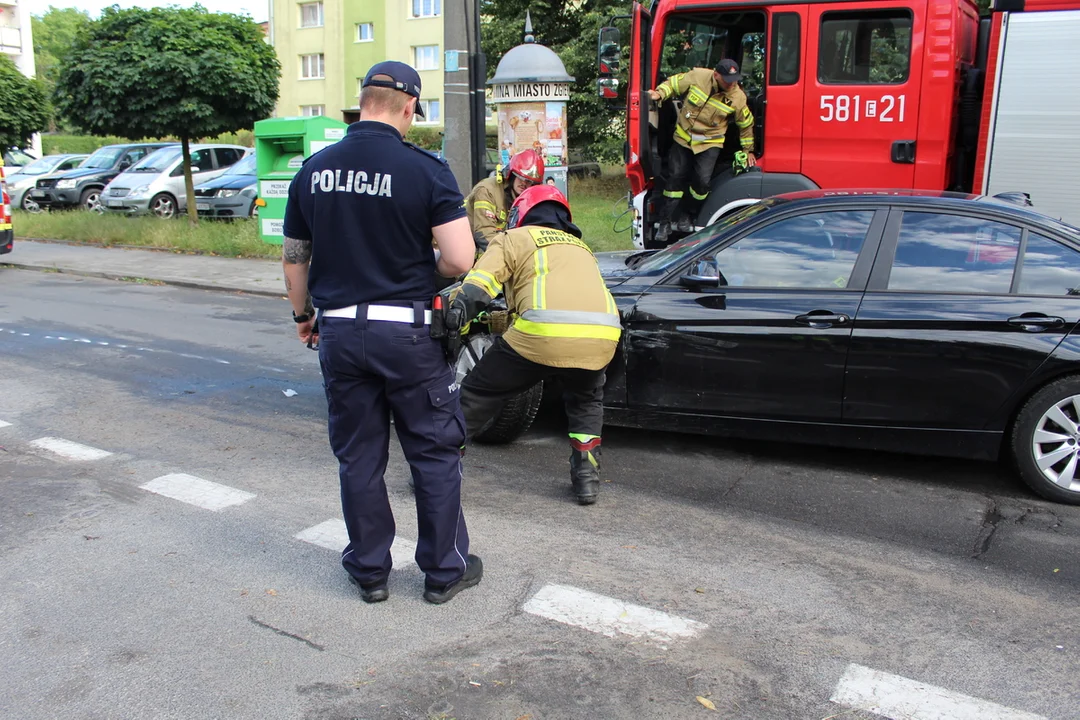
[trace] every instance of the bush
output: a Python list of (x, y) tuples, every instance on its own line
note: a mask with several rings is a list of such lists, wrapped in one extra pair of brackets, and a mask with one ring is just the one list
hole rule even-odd
[[(43, 154), (47, 155), (58, 154), (89, 154), (101, 147), (108, 145), (138, 142), (152, 142), (165, 141), (180, 142), (175, 138), (152, 138), (132, 139), (113, 136), (73, 135), (57, 134), (44, 134), (41, 136)], [(254, 136), (251, 130), (242, 130), (236, 133), (227, 133), (215, 138), (208, 138), (194, 141), (204, 143), (214, 143), (240, 145), (246, 147), (254, 147)]]

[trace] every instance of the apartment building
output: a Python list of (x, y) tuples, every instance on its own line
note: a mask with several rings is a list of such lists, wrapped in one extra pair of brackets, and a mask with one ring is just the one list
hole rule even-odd
[(443, 125), (443, 0), (270, 0), (270, 38), (283, 68), (276, 116), (326, 115), (352, 123), (358, 118), (358, 96), (362, 79), (372, 65), (383, 60), (399, 60), (413, 65), (420, 72), (423, 88), (422, 101), (428, 125)]
[[(34, 77), (36, 72), (29, 0), (0, 0), (0, 51), (11, 58), (22, 74), (28, 77)], [(41, 156), (41, 143), (40, 136), (35, 134), (30, 143), (37, 156)]]

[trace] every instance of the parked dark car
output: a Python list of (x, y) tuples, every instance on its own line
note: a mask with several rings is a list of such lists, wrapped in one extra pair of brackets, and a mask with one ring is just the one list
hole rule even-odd
[(599, 163), (586, 157), (583, 151), (579, 150), (571, 149), (568, 154), (568, 163), (567, 172), (569, 176), (582, 178), (587, 177), (593, 178), (600, 177), (602, 173), (601, 167)]
[(238, 162), (221, 175), (201, 184), (194, 188), (198, 214), (203, 217), (228, 219), (254, 217), (257, 211), (255, 204), (257, 193), (256, 158), (255, 154), (251, 154)]
[(114, 178), (152, 152), (174, 143), (142, 143), (134, 144), (105, 146), (94, 152), (79, 168), (60, 175), (42, 178), (30, 192), (31, 199), (43, 208), (58, 209), (81, 207), (88, 210), (103, 211), (100, 201), (101, 190)]
[(608, 375), (605, 399), (607, 423), (644, 428), (986, 459), (1008, 456), (1030, 488), (1048, 499), (1080, 505), (1080, 248), (1080, 230), (1024, 207), (994, 198), (912, 191), (813, 191), (763, 200), (661, 251), (599, 253), (598, 260), (622, 314), (625, 331)]

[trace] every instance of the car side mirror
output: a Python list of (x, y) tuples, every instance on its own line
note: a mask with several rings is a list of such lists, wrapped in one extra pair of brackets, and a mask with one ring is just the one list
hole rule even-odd
[(714, 258), (709, 258), (696, 261), (687, 272), (679, 278), (680, 285), (696, 290), (701, 290), (705, 288), (716, 288), (721, 286), (721, 275), (718, 264)]
[(124, 159), (119, 163), (118, 168), (121, 172), (131, 167), (132, 163), (129, 159)]

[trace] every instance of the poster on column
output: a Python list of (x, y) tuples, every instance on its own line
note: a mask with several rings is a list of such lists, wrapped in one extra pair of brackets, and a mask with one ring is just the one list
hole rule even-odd
[(564, 102), (528, 103), (504, 103), (499, 106), (498, 114), (500, 143), (499, 152), (501, 163), (506, 165), (514, 154), (529, 149), (537, 150), (548, 166), (565, 166), (567, 161), (566, 130), (566, 106)]

